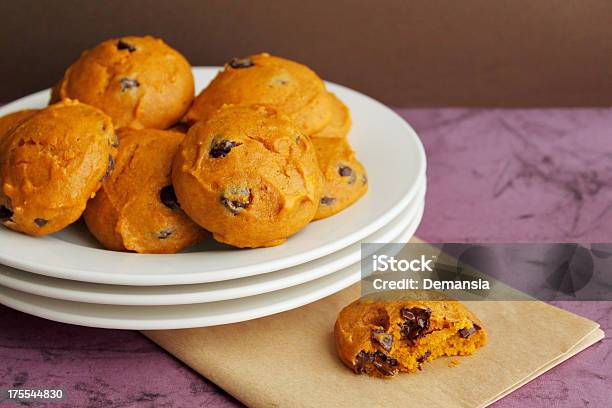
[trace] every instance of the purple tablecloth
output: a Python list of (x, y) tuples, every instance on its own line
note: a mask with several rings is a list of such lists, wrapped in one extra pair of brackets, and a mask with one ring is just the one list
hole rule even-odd
[[(458, 109), (399, 109), (399, 113), (411, 123), (423, 140), (429, 157), (427, 204), (424, 219), (418, 231), (420, 237), (431, 242), (448, 241), (512, 242), (517, 241), (612, 241), (612, 109), (490, 110)], [(60, 387), (66, 389), (69, 398), (58, 406), (115, 406), (216, 407), (241, 406), (238, 402), (136, 332), (84, 328), (47, 321), (0, 307), (0, 387)], [(602, 341), (550, 371), (495, 404), (496, 408), (519, 407), (608, 407), (612, 398), (612, 348), (609, 336)], [(612, 330), (612, 302), (566, 302), (558, 306), (599, 322), (606, 333)]]

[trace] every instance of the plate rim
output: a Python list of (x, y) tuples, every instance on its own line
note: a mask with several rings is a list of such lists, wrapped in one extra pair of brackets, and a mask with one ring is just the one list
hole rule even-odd
[[(59, 282), (51, 289), (42, 282), (34, 283), (30, 280), (26, 281), (19, 277), (18, 273), (22, 272), (31, 275), (36, 279), (38, 275), (18, 270), (11, 270), (6, 273), (0, 271), (0, 278), (4, 278), (1, 285), (22, 292), (44, 297), (84, 303), (129, 306), (164, 306), (213, 302), (234, 299), (262, 294), (284, 289), (314, 280), (336, 272), (353, 264), (355, 257), (362, 258), (361, 249), (353, 249), (354, 246), (360, 246), (362, 242), (385, 242), (396, 237), (404, 231), (414, 225), (418, 226), (423, 216), (425, 202), (424, 197), (425, 193), (424, 188), (421, 194), (405, 209), (405, 213), (401, 213), (387, 225), (383, 229), (396, 222), (384, 235), (375, 241), (367, 239), (381, 231), (380, 230), (361, 241), (353, 244), (343, 250), (351, 249), (350, 254), (344, 254), (341, 259), (334, 258), (321, 265), (311, 266), (308, 271), (295, 272), (301, 278), (297, 279), (285, 275), (281, 280), (286, 283), (277, 284), (273, 276), (264, 281), (250, 284), (245, 292), (245, 287), (232, 288), (232, 294), (225, 293), (227, 289), (219, 288), (219, 294), (215, 295), (214, 290), (208, 292), (204, 295), (199, 295), (196, 288), (192, 292), (167, 294), (125, 293), (117, 294), (111, 293), (113, 285), (66, 280), (51, 278), (56, 280), (79, 284), (108, 286), (108, 292), (104, 293), (98, 292), (87, 292), (87, 288), (68, 289), (60, 286), (63, 282)], [(179, 285), (171, 286), (199, 286), (213, 284), (221, 285), (228, 281), (197, 284)], [(146, 289), (158, 288), (158, 286), (122, 286), (126, 288)], [(337, 253), (333, 253), (310, 262), (316, 262), (328, 257), (333, 257)], [(251, 278), (260, 278), (269, 274), (255, 275)], [(47, 277), (40, 275), (43, 279)], [(275, 273), (286, 271), (282, 270)]]
[[(250, 297), (217, 302), (186, 305), (162, 306), (129, 306), (92, 304), (54, 299), (31, 294), (0, 286), (0, 304), (27, 314), (58, 322), (96, 328), (131, 330), (165, 330), (204, 327), (236, 323), (265, 317), (295, 309), (336, 293), (360, 281), (361, 277), (360, 261), (341, 270), (315, 280), (280, 290)], [(118, 313), (125, 308), (194, 308), (200, 305), (208, 305), (232, 302), (248, 301), (258, 297), (270, 297), (279, 292), (285, 292), (284, 299), (274, 301), (252, 308), (243, 305), (243, 311), (232, 311), (230, 315), (166, 319), (167, 320), (124, 320), (108, 317), (78, 316), (79, 304), (83, 304), (88, 308), (116, 308)], [(72, 314), (65, 311), (55, 312), (47, 306), (38, 305), (34, 306), (23, 299), (29, 297), (46, 299), (52, 303), (73, 303)], [(397, 237), (389, 242), (405, 242), (413, 237), (420, 221), (408, 227)], [(287, 294), (327, 281), (332, 281), (315, 290), (305, 291), (302, 295), (292, 296)], [(19, 299), (5, 295), (5, 291), (21, 294)]]

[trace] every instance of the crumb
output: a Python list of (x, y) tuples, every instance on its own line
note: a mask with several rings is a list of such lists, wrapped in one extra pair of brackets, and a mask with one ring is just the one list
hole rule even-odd
[(458, 360), (453, 359), (449, 361), (447, 365), (450, 368), (452, 368), (460, 364), (460, 361)]

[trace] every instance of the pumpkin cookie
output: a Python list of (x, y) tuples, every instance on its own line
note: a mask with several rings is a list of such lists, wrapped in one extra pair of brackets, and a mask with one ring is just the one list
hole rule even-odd
[[(343, 309), (338, 315), (334, 329), (337, 352), (342, 361), (357, 374), (366, 373), (373, 376), (386, 377), (393, 376), (399, 371), (412, 373), (421, 369), (422, 364), (443, 356), (472, 355), (476, 349), (486, 344), (487, 336), (481, 321), (461, 303), (438, 296), (441, 300), (417, 300), (378, 294), (378, 297), (368, 297), (355, 301)], [(427, 298), (436, 297), (434, 293)]]
[(137, 130), (125, 128), (119, 131), (121, 142), (116, 161), (115, 170), (104, 182), (96, 197), (89, 202), (84, 217), (90, 232), (108, 249), (119, 251), (135, 251), (141, 253), (175, 253), (198, 242), (205, 235), (205, 231), (189, 219), (181, 209), (171, 183), (171, 169), (173, 157), (185, 135), (177, 132), (147, 129)]
[(368, 190), (366, 171), (362, 164), (356, 159), (353, 151), (345, 138), (319, 138), (313, 137), (311, 139), (316, 151), (319, 165), (324, 177), (324, 186), (320, 204), (314, 219), (326, 218), (339, 212), (356, 202)]
[(211, 232), (218, 241), (239, 247), (261, 247), (279, 245), (311, 221), (317, 210), (322, 188), (322, 177), (313, 147), (308, 137), (304, 136), (291, 120), (270, 107), (252, 106), (227, 106), (219, 110), (206, 121), (201, 121), (191, 127), (175, 158), (173, 168), (173, 182), (183, 209), (194, 221)]
[(99, 188), (103, 179), (112, 171), (118, 143), (111, 119), (100, 110), (76, 101), (66, 100), (38, 112), (11, 131), (4, 143), (0, 156), (0, 221), (9, 228), (36, 236), (45, 235), (60, 230), (78, 219), (84, 211), (88, 200)]
[(337, 96), (329, 92), (325, 95), (328, 100), (331, 111), (331, 120), (324, 128), (310, 136), (314, 138), (343, 138), (347, 136), (351, 126), (351, 121), (350, 112), (348, 108)]
[(327, 97), (323, 81), (308, 67), (292, 61), (263, 53), (240, 59), (235, 59), (226, 64), (224, 68), (207, 87), (196, 98), (185, 119), (189, 123), (208, 118), (225, 104), (241, 105), (262, 104), (270, 105), (291, 118), (308, 135), (322, 129), (331, 119), (330, 101)]
[(104, 41), (92, 49), (84, 52), (79, 59), (68, 68), (61, 82), (52, 93), (52, 100), (70, 98), (98, 107), (111, 117), (116, 127), (147, 128), (164, 129), (169, 127), (185, 114), (194, 96), (194, 81), (190, 65), (184, 57), (161, 40), (146, 36), (144, 37), (126, 37)]

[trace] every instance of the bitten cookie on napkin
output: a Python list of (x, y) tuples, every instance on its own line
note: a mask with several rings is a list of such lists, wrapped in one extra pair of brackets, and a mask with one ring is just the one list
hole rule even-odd
[(486, 344), (487, 336), (482, 323), (475, 315), (459, 302), (451, 300), (374, 299), (366, 297), (349, 304), (339, 313), (335, 326), (335, 336), (337, 352), (343, 362), (357, 374), (366, 373), (373, 376), (386, 377), (395, 375), (398, 371), (413, 372), (421, 369), (422, 364), (442, 356), (470, 355), (474, 353), (476, 349)]

